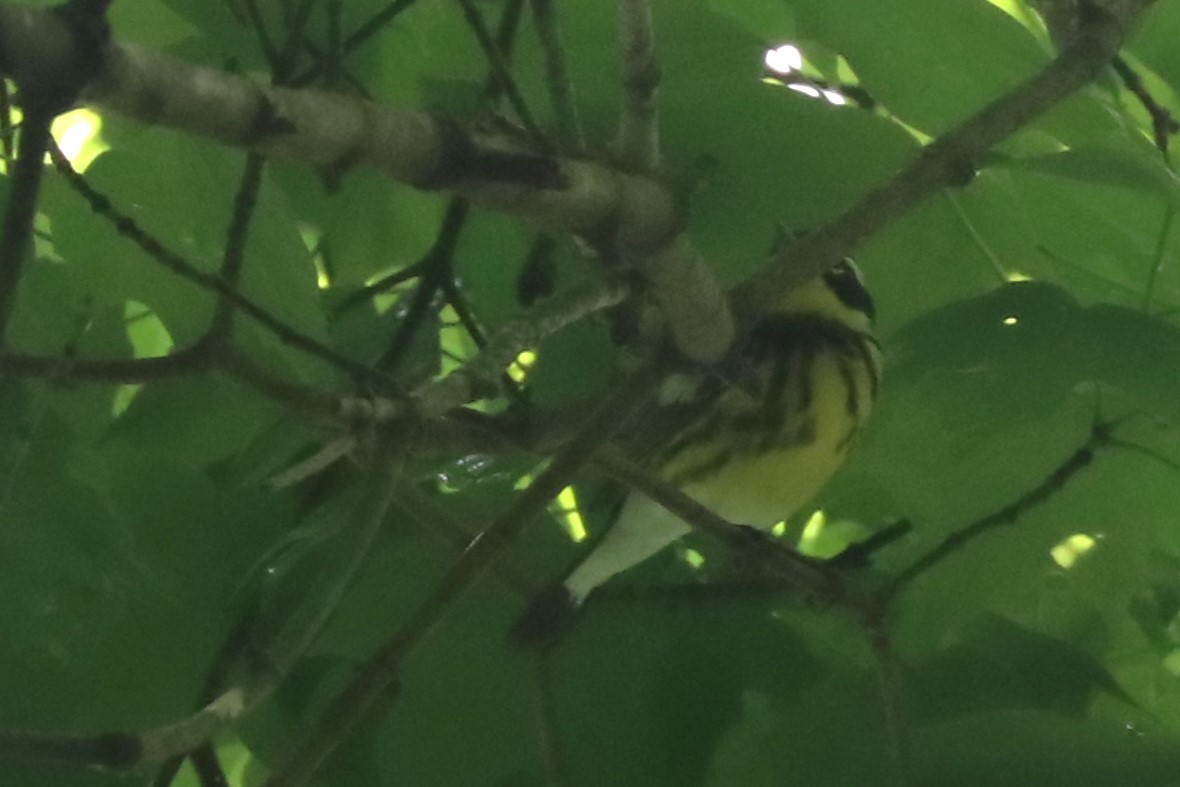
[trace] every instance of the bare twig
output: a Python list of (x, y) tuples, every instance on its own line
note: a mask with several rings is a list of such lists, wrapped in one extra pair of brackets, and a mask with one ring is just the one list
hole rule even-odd
[(502, 371), (525, 349), (537, 346), (544, 337), (587, 315), (621, 302), (630, 294), (630, 287), (624, 277), (608, 277), (586, 286), (572, 288), (548, 299), (525, 315), (505, 322), (490, 339), (486, 347), (463, 366), (440, 380), (428, 384), (414, 393), (419, 413), (424, 420), (431, 420), (458, 406), (495, 391)]
[(123, 383), (129, 384), (142, 383), (202, 372), (209, 368), (208, 357), (201, 351), (190, 348), (174, 352), (166, 356), (132, 359), (81, 359), (62, 356), (39, 356), (13, 352), (0, 354), (0, 372), (14, 376), (78, 382)]
[(348, 358), (288, 325), (239, 292), (219, 277), (201, 271), (141, 228), (127, 215), (118, 210), (106, 196), (93, 188), (72, 166), (55, 144), (51, 143), (49, 151), (55, 165), (72, 186), (89, 204), (95, 212), (110, 219), (116, 231), (133, 242), (152, 259), (179, 276), (219, 295), (226, 301), (267, 328), (284, 343), (301, 350), (346, 372), (356, 380), (369, 380), (390, 389), (395, 387), (392, 381), (380, 372)]
[(1153, 252), (1147, 278), (1142, 297), (1142, 312), (1150, 313), (1159, 275), (1163, 269), (1166, 257), (1167, 248), (1171, 239), (1171, 233), (1177, 210), (1176, 205), (1172, 200), (1168, 200), (1165, 206), (1162, 223)]
[[(349, 397), (333, 400), (332, 414), (337, 422), (349, 425), (392, 423), (406, 418), (412, 412), (422, 424), (434, 422), (456, 408), (475, 400), (497, 395), (505, 368), (525, 349), (536, 346), (545, 336), (591, 313), (618, 304), (631, 293), (628, 280), (620, 275), (573, 288), (542, 303), (527, 314), (506, 322), (477, 355), (464, 361), (463, 366), (440, 379), (423, 385), (408, 399)], [(353, 450), (358, 442), (356, 436), (349, 433), (271, 481), (281, 486), (296, 482), (323, 469)], [(286, 394), (286, 385), (263, 374), (260, 386), (280, 386), (271, 396), (276, 399)], [(312, 392), (307, 403), (311, 412), (320, 412), (321, 398)], [(304, 393), (297, 388), (289, 394), (296, 401)]]
[(1001, 261), (980, 233), (964, 209), (954, 192), (945, 188), (942, 193), (972, 241), (987, 261), (1000, 283), (1008, 282), (1008, 272)]
[[(251, 219), (254, 215), (266, 160), (258, 153), (249, 153), (247, 157), (245, 170), (233, 203), (234, 207), (227, 235), (219, 279), (231, 290), (236, 291), (240, 281)], [(214, 351), (228, 341), (232, 332), (234, 304), (221, 294), (207, 337)]]
[(1109, 423), (1095, 423), (1087, 442), (1060, 465), (1042, 482), (1015, 501), (997, 511), (951, 533), (940, 543), (895, 576), (879, 594), (884, 603), (895, 597), (919, 577), (961, 550), (969, 543), (1001, 526), (1014, 524), (1022, 514), (1041, 503), (1059, 490), (1083, 469), (1089, 466), (1093, 459), (1095, 450), (1112, 442)]
[[(508, 0), (498, 23), (494, 41), (496, 50), (500, 53), (506, 68), (511, 68), (516, 39), (522, 15), (525, 0)], [(489, 66), (483, 85), (483, 92), (491, 106), (495, 104), (504, 93), (497, 71), (493, 66)]]
[(15, 160), (16, 153), (15, 146), (15, 127), (13, 122), (11, 97), (7, 82), (0, 80), (0, 154), (5, 162), (11, 162)]
[(255, 33), (260, 49), (272, 72), (277, 72), (280, 57), (278, 49), (270, 36), (257, 4), (257, 0), (241, 0), (242, 6)]
[(429, 251), (426, 256), (398, 270), (386, 275), (356, 291), (350, 293), (333, 308), (333, 316), (338, 316), (364, 302), (393, 289), (404, 283), (423, 275), (429, 256)]
[(6, 345), (7, 331), (15, 306), (17, 293), (31, 245), (33, 226), (43, 170), (43, 156), (51, 143), (50, 128), (54, 115), (44, 111), (29, 111), (21, 124), (17, 158), (13, 173), (11, 190), (0, 233), (0, 350)]
[(345, 518), (328, 546), (329, 557), (300, 589), (302, 604), (280, 621), (260, 620), (250, 633), (254, 643), (242, 656), (237, 681), (194, 714), (174, 723), (136, 733), (114, 732), (91, 735), (72, 735), (16, 730), (0, 730), (0, 751), (122, 769), (163, 762), (193, 751), (238, 721), (242, 716), (268, 697), (300, 658), (334, 612), (343, 593), (351, 583), (391, 505), (408, 440), (387, 439), (379, 442), (382, 453), (370, 470), (366, 488), (352, 516)]
[(653, 171), (659, 164), (659, 138), (657, 104), (657, 92), (660, 76), (655, 50), (650, 0), (618, 0), (618, 19), (619, 37), (622, 59), (622, 78), (624, 90), (624, 102), (620, 116), (618, 148), (621, 160), (635, 171)]
[[(459, 228), (452, 228), (446, 217), (450, 217), (460, 204), (464, 204), (464, 215), (466, 215), (466, 204), (461, 197), (454, 197), (447, 207), (446, 215), (432, 248), (419, 260), (377, 281), (349, 296), (336, 307), (336, 314), (385, 291), (391, 289), (408, 280), (426, 274), (438, 252), (442, 239), (449, 235), (458, 235)], [(520, 18), (520, 9), (524, 4), (524, 0), (511, 0), (505, 7), (496, 35), (496, 47), (506, 60), (512, 52), (512, 48)], [(500, 90), (500, 81), (491, 69), (483, 90), (490, 99), (496, 98)], [(447, 292), (447, 298), (454, 308), (452, 293), (454, 283), (452, 278), (448, 277), (440, 284)], [(448, 242), (452, 250), (447, 256), (453, 254), (453, 242)]]
[(537, 476), (529, 487), (474, 540), (440, 580), (427, 600), (421, 604), (402, 627), (383, 643), (352, 682), (334, 700), (305, 744), (264, 783), (264, 787), (298, 787), (306, 783), (377, 698), (396, 681), (403, 658), (432, 633), (456, 599), (476, 582), (526, 525), (546, 507), (648, 394), (659, 377), (660, 363), (647, 362), (589, 417), (576, 438)]
[(503, 93), (534, 146), (540, 150), (548, 150), (552, 149), (540, 127), (535, 120), (516, 84), (507, 61), (488, 28), (479, 10), (475, 5), (474, 0), (458, 0), (466, 21), (475, 36), (494, 75), (498, 91)]
[[(960, 181), (962, 171), (987, 150), (1099, 75), (1118, 51), (1122, 30), (1117, 20), (1105, 14), (1097, 14), (1082, 27), (1078, 36), (1051, 64), (950, 131), (927, 145), (913, 162), (885, 184), (869, 192), (843, 214), (784, 247), (773, 257), (772, 264), (741, 286), (739, 293), (744, 304), (757, 311), (776, 295), (820, 274), (835, 261), (852, 253), (861, 243), (944, 187)], [(1147, 6), (1153, 0), (1143, 0), (1140, 5)]]
[(1157, 101), (1144, 84), (1140, 76), (1123, 57), (1116, 55), (1112, 60), (1112, 66), (1127, 88), (1140, 102), (1151, 118), (1153, 134), (1153, 140), (1160, 151), (1167, 155), (1170, 136), (1180, 130), (1180, 125), (1170, 112)]
[(913, 759), (903, 699), (903, 679), (898, 658), (892, 647), (887, 622), (883, 617), (876, 617), (868, 622), (868, 633), (876, 660), (876, 673), (893, 783), (900, 786), (912, 783)]
[(300, 0), (285, 18), (286, 28), (282, 49), (277, 54), (276, 60), (271, 63), (272, 82), (279, 85), (288, 83), (292, 77), (299, 53), (305, 42), (304, 38), (313, 8), (318, 0)]
[(162, 765), (158, 768), (148, 787), (171, 787), (179, 773), (179, 772), (187, 758), (187, 755), (178, 755), (169, 759)]
[(216, 752), (210, 744), (206, 743), (195, 750), (190, 757), (201, 787), (231, 787), (220, 762)]
[[(662, 253), (665, 264), (692, 247), (676, 242), (678, 225), (675, 202), (659, 184), (586, 162), (502, 154), (503, 142), (464, 132), (426, 113), (392, 109), (338, 95), (260, 86), (240, 77), (199, 68), (126, 44), (112, 44), (105, 49), (100, 81), (88, 88), (87, 99), (125, 114), (198, 133), (233, 144), (325, 165), (347, 161), (374, 166), (405, 182), (451, 188), (476, 202), (615, 243), (625, 253), (641, 257)], [(1077, 39), (1048, 68), (926, 148), (916, 161), (896, 178), (866, 196), (854, 208), (780, 251), (772, 265), (741, 288), (743, 313), (755, 313), (767, 300), (814, 276), (940, 188), (959, 179), (971, 160), (1105, 69), (1118, 46), (1122, 21), (1100, 11), (1083, 20)], [(672, 318), (669, 326), (679, 348), (697, 361), (715, 362), (733, 338), (721, 299), (709, 296), (701, 308), (680, 308), (674, 312), (694, 316), (687, 327)], [(0, 6), (0, 48), (12, 47), (37, 67), (55, 53), (34, 43), (53, 37), (60, 24), (41, 10)], [(1119, 0), (1131, 11), (1142, 11), (1154, 0)], [(695, 333), (697, 337), (708, 332), (723, 338), (699, 344), (680, 335)], [(701, 315), (712, 316), (714, 329), (703, 329)], [(21, 31), (19, 40), (7, 31)]]
[(556, 684), (550, 654), (544, 650), (535, 650), (528, 655), (533, 668), (532, 703), (542, 764), (545, 776), (545, 784), (555, 787), (566, 787), (571, 783), (568, 766), (562, 750), (556, 702)]
[(453, 276), (453, 255), (468, 217), (468, 203), (459, 197), (450, 201), (433, 245), (421, 261), (422, 274), (418, 279), (416, 291), (401, 321), (388, 346), (376, 363), (377, 367), (391, 374), (408, 349), (444, 285), (444, 281)]
[(611, 449), (599, 450), (594, 465), (614, 478), (654, 500), (695, 529), (733, 548), (737, 554), (755, 561), (771, 575), (779, 578), (811, 600), (829, 604), (846, 602), (848, 597), (839, 576), (822, 562), (802, 555), (788, 547), (767, 537), (761, 531), (729, 522), (667, 482), (655, 473), (627, 459)]
[(418, 0), (395, 0), (384, 9), (376, 14), (360, 26), (343, 41), (343, 49), (345, 53), (353, 51), (384, 28), (399, 15), (410, 8)]
[(552, 0), (531, 0), (533, 14), (544, 57), (546, 70), (546, 80), (557, 126), (559, 149), (566, 153), (579, 153), (586, 147), (562, 43), (561, 31), (556, 9)]
[(339, 417), (342, 402), (338, 395), (301, 385), (279, 377), (262, 368), (229, 344), (220, 351), (216, 360), (216, 368), (222, 371), (271, 400), (282, 404), (296, 413), (327, 421)]

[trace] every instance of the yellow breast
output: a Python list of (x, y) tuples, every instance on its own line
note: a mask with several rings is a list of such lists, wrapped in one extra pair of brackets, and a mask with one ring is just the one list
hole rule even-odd
[[(741, 390), (731, 389), (720, 398), (715, 412), (668, 457), (660, 472), (692, 497), (732, 522), (767, 528), (789, 516), (813, 499), (844, 461), (871, 410), (877, 373), (875, 347), (869, 349), (868, 357), (822, 348), (792, 350), (785, 358), (782, 398), (770, 402)], [(763, 385), (775, 385), (775, 380), (765, 380)]]

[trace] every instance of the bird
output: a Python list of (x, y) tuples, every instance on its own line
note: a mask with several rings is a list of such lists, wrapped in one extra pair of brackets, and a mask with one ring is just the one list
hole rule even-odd
[[(740, 352), (741, 364), (750, 370), (749, 378), (724, 390), (709, 407), (656, 454), (653, 463), (662, 478), (728, 521), (765, 530), (795, 513), (813, 499), (848, 456), (868, 418), (880, 384), (883, 357), (873, 333), (874, 304), (856, 264), (846, 258), (790, 292), (752, 326)], [(594, 588), (672, 544), (689, 531), (689, 525), (644, 495), (633, 493), (625, 501), (615, 525), (568, 575), (563, 584), (575, 604), (582, 602)]]
[[(866, 425), (880, 386), (884, 358), (873, 330), (875, 311), (873, 300), (855, 263), (846, 257), (786, 294), (752, 324), (737, 353), (738, 377), (698, 402), (697, 414), (652, 455), (648, 463), (664, 480), (731, 523), (767, 530), (799, 511), (814, 498), (844, 462)], [(539, 620), (555, 616), (554, 610), (579, 607), (595, 589), (677, 541), (690, 530), (690, 525), (646, 496), (632, 490), (623, 503), (615, 523), (563, 578), (533, 599), (514, 628), (524, 641), (535, 639), (531, 632), (553, 627)]]

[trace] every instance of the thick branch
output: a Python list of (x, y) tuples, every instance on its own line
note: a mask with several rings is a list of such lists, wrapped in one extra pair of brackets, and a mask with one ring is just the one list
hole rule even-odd
[[(586, 161), (558, 159), (505, 148), (504, 142), (472, 134), (456, 124), (422, 111), (393, 108), (339, 94), (259, 85), (244, 77), (200, 67), (131, 44), (112, 42), (104, 50), (98, 77), (88, 86), (82, 100), (144, 122), (162, 125), (270, 155), (297, 159), (318, 166), (368, 165), (408, 184), (450, 190), (478, 205), (504, 211), (594, 238), (631, 257), (643, 258), (660, 252), (670, 262), (669, 244), (678, 240), (677, 208), (670, 193), (656, 182)], [(23, 63), (26, 70), (51, 70), (72, 55), (60, 23), (53, 15), (37, 9), (0, 6), (0, 50)], [(707, 330), (714, 336), (707, 347), (697, 347), (681, 334), (702, 334), (702, 315), (716, 315), (721, 293), (714, 282), (705, 303), (687, 304), (675, 312), (695, 315), (687, 327), (670, 320), (669, 329), (681, 353), (706, 364), (720, 359), (716, 347), (728, 348), (734, 336), (730, 319), (723, 319)], [(39, 41), (57, 41), (57, 46), (38, 46)]]
[[(780, 250), (769, 266), (740, 288), (741, 302), (756, 309), (765, 305), (771, 298), (821, 273), (836, 260), (849, 255), (863, 242), (916, 207), (935, 192), (963, 181), (963, 171), (970, 171), (975, 161), (992, 147), (1038, 117), (1100, 74), (1118, 51), (1123, 29), (1113, 16), (1099, 13), (1087, 18), (1076, 39), (1050, 65), (926, 147), (916, 160), (886, 183), (866, 194), (857, 204), (838, 217)], [(1155, 0), (1135, 0), (1144, 8)]]
[[(82, 99), (146, 123), (162, 125), (272, 155), (298, 159), (313, 165), (332, 165), (344, 161), (375, 168), (404, 183), (447, 186), (483, 205), (535, 218), (582, 233), (611, 224), (622, 246), (642, 251), (661, 243), (672, 233), (674, 212), (671, 198), (656, 184), (586, 162), (550, 160), (518, 152), (512, 159), (495, 140), (470, 136), (427, 112), (389, 107), (343, 95), (312, 90), (295, 90), (261, 85), (239, 75), (204, 68), (127, 43), (113, 42), (106, 48), (101, 74), (86, 90)], [(34, 65), (48, 69), (71, 54), (66, 46), (40, 48), (35, 42), (62, 38), (60, 21), (43, 10), (0, 6), (0, 50), (14, 52)], [(538, 174), (529, 185), (496, 186), (511, 178), (499, 171), (496, 184), (480, 178), (480, 163), (498, 153), (521, 169), (547, 160), (558, 172), (543, 189), (537, 187)], [(457, 166), (456, 153), (462, 153), (468, 167)], [(625, 197), (629, 211), (617, 210)]]

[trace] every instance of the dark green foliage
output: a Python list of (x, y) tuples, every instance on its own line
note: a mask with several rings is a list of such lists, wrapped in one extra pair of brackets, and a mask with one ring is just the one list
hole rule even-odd
[[(670, 552), (623, 579), (637, 587), (588, 602), (566, 636), (538, 655), (511, 646), (506, 633), (527, 601), (519, 585), (541, 588), (577, 553), (554, 515), (536, 518), (502, 561), (453, 607), (316, 777), (320, 787), (572, 785), (739, 787), (878, 785), (1166, 787), (1180, 783), (1180, 327), (1180, 261), (1169, 233), (1180, 192), (1140, 108), (1110, 75), (1067, 101), (980, 160), (968, 186), (943, 192), (869, 241), (856, 255), (876, 299), (888, 367), (866, 443), (821, 500), (830, 531), (786, 537), (830, 547), (903, 516), (914, 528), (852, 576), (856, 587), (874, 588), (960, 528), (1022, 498), (1088, 442), (1094, 422), (1112, 422), (1113, 441), (1043, 503), (968, 544), (906, 587), (882, 622), (804, 606), (788, 593), (733, 586), (745, 567), (708, 543), (701, 572)], [(286, 491), (264, 482), (314, 450), (319, 426), (224, 374), (198, 370), (138, 388), (71, 378), (67, 361), (58, 377), (0, 373), (0, 726), (74, 732), (149, 729), (196, 709), (225, 636), (254, 603), (273, 617), (294, 603), (351, 508), (360, 475), (347, 461)], [(780, 231), (802, 232), (840, 213), (949, 129), (1051, 60), (1047, 38), (985, 0), (654, 0), (665, 178), (685, 190), (688, 235), (730, 286), (760, 268)], [(302, 333), (366, 364), (385, 350), (421, 282), (412, 276), (378, 302), (335, 310), (367, 282), (418, 263), (433, 245), (448, 195), (418, 192), (369, 172), (330, 173), (286, 162), (269, 167), (250, 229), (241, 292)], [(188, 347), (208, 328), (216, 297), (159, 267), (47, 171), (35, 256), (24, 273), (6, 349), (65, 358), (130, 359)], [(396, 507), (336, 616), (278, 693), (219, 745), (235, 787), (254, 785), (317, 731), (316, 719), (380, 643), (408, 619), (458, 554), (456, 542)], [(123, 213), (205, 273), (219, 270), (243, 153), (113, 117), (104, 118), (107, 150), (84, 173)], [(421, 0), (331, 68), (305, 50), (296, 70), (315, 85), (497, 124), (486, 111), (485, 60), (455, 3)], [(406, 388), (451, 367), (513, 314), (535, 230), (508, 216), (472, 211), (439, 288), (395, 372)], [(237, 2), (138, 0), (113, 4), (114, 35), (210, 66), (263, 75), (268, 66)], [(524, 396), (487, 401), (487, 411), (580, 409), (617, 383), (624, 362), (604, 316), (558, 331), (543, 344)], [(560, 0), (555, 6), (591, 157), (609, 162), (620, 94), (613, 2)], [(535, 456), (445, 452), (409, 462), (413, 486), (472, 534), (507, 508)], [(344, 395), (376, 393), (239, 316), (233, 345), (274, 375)], [(759, 80), (764, 49), (797, 41), (815, 71), (833, 82), (855, 77), (880, 108), (835, 107)], [(1173, 109), (1180, 76), (1180, 11), (1160, 1), (1126, 49), (1160, 102)], [(127, 787), (151, 783), (147, 770), (118, 774), (3, 755), (0, 782), (11, 787)], [(543, 128), (554, 127), (539, 45), (527, 10), (514, 53), (519, 89)], [(315, 3), (303, 34), (322, 56), (337, 25), (347, 34), (387, 6), (383, 0), (349, 0), (332, 23), (330, 3)], [(609, 522), (618, 492), (590, 471), (578, 491), (591, 531)], [(546, 272), (559, 290), (600, 269), (563, 237)], [(1050, 551), (1079, 534), (1091, 539), (1071, 566), (1056, 563)], [(258, 3), (279, 45), (284, 3)], [(505, 1), (474, 2), (494, 30)], [(188, 769), (175, 784), (197, 787)]]

